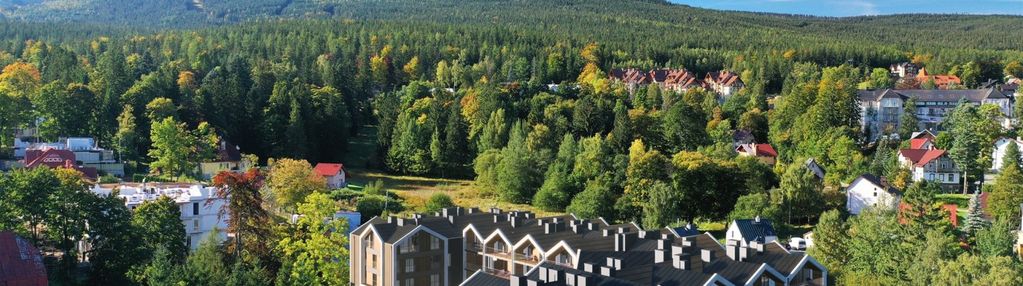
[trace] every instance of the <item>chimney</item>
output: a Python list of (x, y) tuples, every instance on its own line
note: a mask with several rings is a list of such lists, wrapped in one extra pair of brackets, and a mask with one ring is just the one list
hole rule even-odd
[(608, 229), (603, 229), (602, 232), (602, 236), (604, 237), (608, 237), (606, 236), (610, 235), (610, 232), (612, 232)]
[(591, 263), (586, 262), (588, 263), (583, 263), (583, 270), (586, 272), (590, 273), (594, 273), (594, 265)]
[(392, 224), (395, 223), (395, 217), (391, 216), (388, 216), (387, 218), (387, 222), (388, 224)]
[(405, 219), (403, 218), (395, 218), (395, 219), (397, 226), (404, 226), (405, 224)]
[(747, 260), (749, 256), (750, 249), (747, 247), (740, 247), (739, 250), (739, 259), (737, 259), (738, 261), (743, 262)]
[(596, 228), (595, 224), (594, 224), (591, 222), (587, 222), (586, 225), (588, 230), (595, 230)]
[(739, 259), (739, 242), (735, 240), (728, 240), (725, 247), (727, 256), (734, 260), (738, 261)]
[(511, 217), (510, 220), (512, 228), (517, 228), (515, 227), (521, 226), (522, 223), (520, 218), (518, 217)]
[(752, 244), (754, 249), (756, 249), (757, 253), (763, 253), (765, 245), (764, 244), (759, 242), (760, 241), (753, 241)]
[(493, 207), (489, 209), (492, 214), (500, 214), (501, 212), (501, 210), (499, 208)]
[(493, 217), (493, 222), (496, 223), (502, 222), (504, 221), (504, 217), (500, 216), (502, 215), (494, 214)]
[(759, 215), (757, 215), (754, 220), (755, 220), (755, 223), (760, 223), (761, 221), (761, 219)]
[(713, 256), (714, 254), (712, 250), (704, 249), (702, 250), (701, 251), (701, 260), (706, 263), (708, 263), (712, 262), (714, 257)]
[(668, 250), (670, 247), (670, 241), (666, 239), (659, 239), (661, 240), (657, 240), (657, 249), (662, 250)]
[(683, 237), (682, 240), (682, 245), (685, 246), (692, 246), (693, 242), (691, 238), (689, 237)]
[(523, 280), (525, 280), (525, 277), (513, 275), (509, 277), (509, 286), (526, 286), (525, 283), (522, 283)]
[(454, 224), (455, 222), (455, 216), (449, 216), (447, 217), (449, 222), (449, 223)]
[(689, 261), (687, 260), (680, 260), (676, 259), (673, 263), (673, 265), (676, 269), (685, 270), (691, 270), (692, 268)]
[(587, 283), (587, 277), (582, 275), (580, 275), (576, 277), (576, 286), (588, 286)]
[(661, 263), (665, 262), (665, 259), (667, 255), (667, 250), (663, 249), (658, 249), (654, 251), (654, 263)]
[(618, 258), (611, 257), (607, 257), (606, 260), (606, 266), (616, 270), (621, 270), (621, 260)]
[(627, 251), (630, 245), (637, 240), (638, 233), (621, 233), (615, 235), (615, 251)]
[(602, 266), (601, 268), (600, 266), (600, 275), (607, 277), (613, 277), (614, 273), (614, 269), (611, 268), (606, 266)]
[(565, 275), (565, 285), (575, 285), (576, 277), (576, 275), (571, 273), (566, 272)]

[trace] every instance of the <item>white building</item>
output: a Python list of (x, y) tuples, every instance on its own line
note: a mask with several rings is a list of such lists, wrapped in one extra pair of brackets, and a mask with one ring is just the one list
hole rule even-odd
[(862, 130), (869, 134), (868, 140), (874, 140), (884, 136), (889, 136), (897, 131), (901, 121), (905, 103), (911, 98), (915, 100), (916, 116), (919, 124), (912, 129), (921, 129), (938, 130), (946, 115), (956, 107), (961, 99), (965, 99), (969, 103), (974, 105), (989, 104), (997, 105), (1005, 117), (998, 122), (1005, 127), (1010, 127), (1014, 104), (1011, 96), (993, 88), (986, 89), (962, 90), (897, 90), (887, 89), (858, 91), (858, 100), (860, 107), (860, 113)]
[[(1004, 137), (1000, 137), (994, 144), (994, 147), (992, 157), (993, 158), (991, 170), (995, 172), (1000, 172), (1003, 164), (1003, 160), (1008, 146), (1010, 142), (1015, 142), (1018, 148), (1023, 148), (1023, 140), (1018, 139), (1012, 139)], [(1023, 158), (1023, 155), (1020, 156)]]
[(896, 189), (892, 187), (885, 181), (871, 174), (863, 174), (850, 183), (846, 190), (847, 198), (847, 209), (850, 214), (857, 215), (865, 209), (869, 207), (876, 206), (895, 209), (900, 201), (901, 196)]
[(215, 197), (216, 188), (193, 184), (171, 183), (126, 183), (120, 184), (95, 185), (91, 191), (99, 195), (110, 195), (115, 189), (119, 190), (118, 197), (125, 199), (125, 204), (131, 211), (146, 201), (152, 201), (164, 196), (168, 197), (174, 200), (180, 208), (182, 225), (185, 229), (187, 243), (192, 250), (197, 249), (201, 241), (209, 235), (216, 235), (219, 241), (226, 239), (227, 219), (227, 213), (221, 218), (219, 214), (220, 210), (225, 204), (225, 200)]
[(14, 144), (15, 158), (24, 159), (31, 150), (43, 150), (49, 148), (60, 150), (67, 150), (73, 152), (77, 163), (85, 167), (89, 167), (96, 168), (98, 171), (120, 177), (124, 177), (124, 163), (119, 163), (112, 150), (107, 150), (99, 147), (94, 138), (86, 137), (74, 137), (62, 138), (54, 142), (31, 142), (31, 137), (16, 137)]
[(757, 242), (762, 245), (777, 241), (777, 235), (770, 220), (761, 218), (758, 216), (752, 219), (743, 219), (733, 220), (726, 233), (726, 241), (739, 241), (741, 246), (750, 246), (752, 242)]

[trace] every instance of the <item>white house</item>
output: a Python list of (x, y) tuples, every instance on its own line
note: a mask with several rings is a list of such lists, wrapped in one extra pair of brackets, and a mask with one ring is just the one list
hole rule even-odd
[(871, 174), (863, 174), (850, 183), (846, 190), (847, 198), (847, 209), (850, 214), (856, 215), (868, 207), (877, 206), (895, 209), (900, 201), (901, 197), (897, 189), (889, 185), (886, 181)]
[(114, 190), (118, 190), (118, 197), (125, 199), (125, 204), (131, 211), (146, 201), (151, 201), (165, 196), (174, 200), (180, 208), (182, 223), (185, 229), (187, 243), (192, 250), (197, 249), (201, 241), (209, 235), (216, 235), (218, 241), (226, 240), (227, 214), (222, 217), (218, 214), (227, 201), (217, 198), (215, 194), (216, 188), (193, 184), (169, 183), (124, 183), (120, 184), (95, 185), (91, 191), (99, 195), (111, 195)]
[(726, 241), (737, 241), (741, 242), (740, 246), (749, 246), (751, 242), (755, 241), (761, 244), (766, 244), (772, 242), (777, 241), (777, 235), (770, 220), (761, 218), (758, 216), (752, 219), (743, 219), (733, 220), (726, 234)]
[[(991, 170), (995, 172), (1000, 172), (1003, 163), (1004, 156), (1007, 150), (1009, 143), (1015, 142), (1018, 148), (1023, 148), (1023, 140), (1018, 139), (1012, 139), (1004, 137), (1000, 137), (994, 144), (994, 147), (992, 157), (993, 160)], [(1023, 158), (1023, 155), (1020, 156)]]
[(342, 164), (336, 163), (318, 163), (314, 169), (317, 174), (326, 178), (328, 188), (333, 189), (342, 188), (347, 187), (347, 174)]

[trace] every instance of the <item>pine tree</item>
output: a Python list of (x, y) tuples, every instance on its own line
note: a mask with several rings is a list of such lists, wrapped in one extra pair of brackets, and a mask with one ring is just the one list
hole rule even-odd
[(988, 208), (991, 215), (997, 219), (1004, 220), (1017, 221), (1020, 209), (1020, 204), (1023, 204), (1023, 170), (1021, 172), (1019, 152), (1018, 146), (1013, 142), (1009, 142), (1006, 152), (1002, 160), (1002, 168), (995, 181), (991, 192), (988, 198)]
[(133, 161), (137, 160), (137, 154), (136, 150), (137, 146), (136, 122), (132, 105), (125, 105), (122, 113), (117, 118), (118, 124), (119, 126), (114, 138), (115, 148), (122, 160), (127, 161)]
[(970, 235), (974, 234), (978, 231), (987, 227), (989, 223), (984, 217), (983, 210), (981, 209), (980, 192), (976, 192), (971, 198), (969, 204), (969, 211), (966, 217), (966, 221), (962, 227), (963, 232)]
[(530, 154), (525, 145), (525, 128), (522, 121), (517, 121), (511, 129), (511, 133), (508, 144), (502, 151), (502, 159), (497, 166), (497, 190), (502, 200), (515, 203), (529, 203), (535, 193), (538, 183), (538, 173), (533, 166)]
[(898, 134), (900, 135), (900, 139), (908, 139), (913, 133), (918, 131), (918, 119), (916, 115), (916, 99), (911, 97), (906, 101), (902, 104), (904, 105), (900, 120), (900, 124), (898, 127)]
[(572, 180), (571, 171), (577, 151), (576, 142), (571, 134), (566, 134), (561, 143), (555, 160), (551, 163), (546, 172), (544, 182), (533, 198), (533, 205), (541, 209), (548, 211), (563, 211), (571, 201), (572, 197), (578, 190), (578, 185)]
[(498, 109), (491, 114), (484, 127), (478, 143), (478, 150), (482, 151), (490, 149), (499, 149), (506, 144), (508, 129), (505, 117), (505, 109)]
[(288, 123), (285, 133), (287, 137), (288, 147), (290, 157), (295, 158), (305, 158), (308, 151), (308, 142), (306, 134), (304, 117), (303, 116), (302, 107), (297, 99), (293, 98), (291, 102), (291, 106)]
[(632, 125), (628, 114), (628, 110), (623, 101), (618, 100), (614, 108), (614, 126), (611, 132), (611, 146), (616, 153), (621, 153), (626, 151), (633, 140), (632, 131)]

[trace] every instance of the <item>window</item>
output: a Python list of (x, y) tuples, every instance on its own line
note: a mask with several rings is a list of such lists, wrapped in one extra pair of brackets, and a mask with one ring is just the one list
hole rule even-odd
[(375, 254), (370, 254), (371, 258), (371, 264), (373, 268), (376, 268), (377, 262), (377, 258)]
[(192, 215), (199, 215), (199, 204), (198, 202), (194, 202), (192, 205)]
[(378, 284), (377, 283), (377, 275), (375, 274), (371, 274), (371, 283), (369, 284), (374, 285)]
[(410, 258), (407, 258), (405, 264), (405, 271), (406, 273), (410, 273), (414, 271), (415, 268), (414, 263), (414, 259)]
[(404, 285), (409, 286), (413, 286), (414, 284), (414, 279), (412, 278), (407, 278), (405, 281)]
[(196, 219), (194, 220), (193, 221), (193, 231), (198, 232), (200, 229), (200, 220)]
[(440, 240), (436, 237), (431, 236), (430, 243), (431, 241), (431, 244), (430, 249), (432, 250), (439, 249), (440, 247)]
[(440, 286), (440, 279), (439, 274), (434, 274), (430, 276), (430, 285), (433, 286)]
[(563, 253), (562, 254), (558, 254), (555, 259), (555, 262), (559, 264), (565, 265), (569, 265), (569, 260), (568, 262), (569, 256)]

